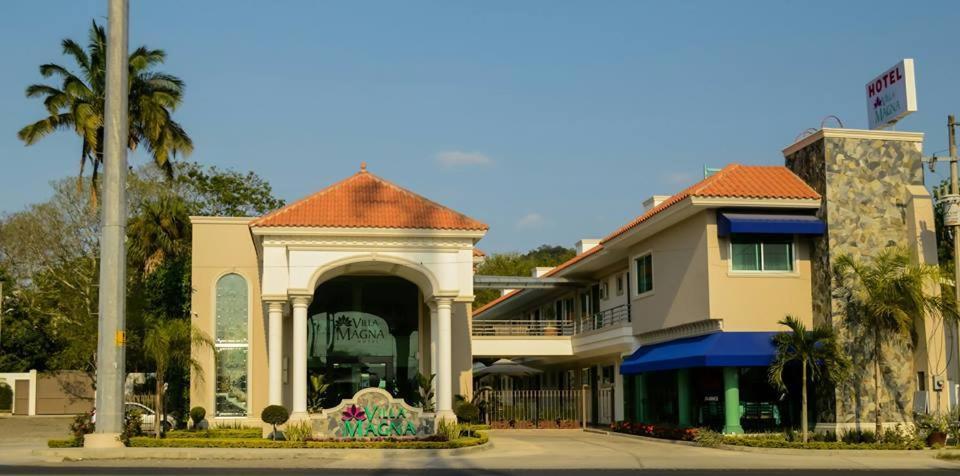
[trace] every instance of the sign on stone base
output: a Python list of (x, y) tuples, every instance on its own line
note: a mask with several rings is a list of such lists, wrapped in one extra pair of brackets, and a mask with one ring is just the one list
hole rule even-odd
[(419, 408), (410, 406), (402, 399), (395, 399), (385, 390), (378, 388), (367, 388), (359, 391), (350, 399), (345, 399), (336, 407), (324, 410), (317, 416), (312, 416), (315, 437), (326, 439), (406, 438), (414, 439), (431, 436), (436, 433), (434, 413), (425, 413)]

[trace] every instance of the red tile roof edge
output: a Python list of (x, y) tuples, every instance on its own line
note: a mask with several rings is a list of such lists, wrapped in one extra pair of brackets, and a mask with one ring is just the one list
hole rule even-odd
[[(797, 198), (820, 199), (820, 195), (801, 179), (784, 166), (744, 166), (737, 163), (733, 163), (726, 166), (718, 172), (671, 196), (659, 204), (602, 239), (599, 245), (559, 265), (543, 276), (550, 276), (577, 263), (601, 250), (604, 244), (620, 236), (665, 210), (689, 197), (708, 197), (751, 198), (756, 199), (760, 198), (791, 199)], [(752, 197), (749, 193), (744, 195), (702, 193), (708, 186), (712, 185), (741, 168), (757, 169), (782, 170), (790, 172), (806, 190), (795, 196), (783, 196), (779, 197), (766, 194), (757, 194)], [(517, 290), (494, 300), (475, 310), (473, 315), (476, 316), (484, 312), (524, 290)]]
[[(359, 176), (365, 175), (390, 187), (395, 189), (401, 193), (409, 195), (414, 198), (448, 211), (475, 225), (466, 228), (460, 227), (446, 227), (432, 226), (424, 229), (479, 231), (489, 231), (489, 225), (436, 202), (385, 179), (369, 172), (363, 167), (360, 171), (329, 186), (291, 203), (277, 210), (268, 213), (250, 223), (250, 227), (312, 227), (316, 225), (280, 224), (273, 224), (268, 222), (300, 206), (301, 206), (315, 198), (333, 191)], [(376, 228), (399, 229), (416, 229), (407, 227), (393, 226), (380, 226)], [(367, 228), (367, 226), (344, 226), (340, 225), (332, 228)]]

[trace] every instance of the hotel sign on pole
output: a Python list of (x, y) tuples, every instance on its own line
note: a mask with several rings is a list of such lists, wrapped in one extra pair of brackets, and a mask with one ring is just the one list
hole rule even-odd
[(882, 129), (892, 125), (910, 113), (917, 111), (916, 89), (913, 58), (903, 60), (866, 84), (866, 94), (869, 125), (869, 129)]

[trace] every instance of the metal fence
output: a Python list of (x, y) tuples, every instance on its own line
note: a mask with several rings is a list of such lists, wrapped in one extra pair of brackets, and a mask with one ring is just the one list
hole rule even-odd
[(621, 323), (630, 321), (630, 315), (626, 305), (620, 305), (594, 314), (583, 318), (577, 321), (576, 326), (575, 333), (580, 333), (613, 326)]
[(569, 336), (573, 334), (574, 328), (574, 321), (564, 320), (474, 320), (472, 335), (477, 336)]
[(551, 422), (559, 424), (575, 422), (581, 425), (583, 421), (584, 399), (587, 391), (580, 389), (540, 389), (538, 390), (485, 390), (479, 396), (481, 406), (484, 410), (484, 418), (487, 423), (496, 422), (531, 422), (535, 424), (542, 422)]

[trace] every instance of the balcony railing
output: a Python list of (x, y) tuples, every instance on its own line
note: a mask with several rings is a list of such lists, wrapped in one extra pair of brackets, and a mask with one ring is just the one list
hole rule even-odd
[(594, 314), (576, 321), (575, 332), (577, 334), (590, 331), (614, 326), (624, 322), (630, 322), (630, 315), (626, 305), (620, 305)]
[(622, 305), (599, 312), (585, 318), (574, 320), (474, 320), (472, 336), (517, 336), (528, 337), (551, 336), (570, 336), (586, 332), (618, 325), (625, 322), (630, 322), (630, 316), (626, 305)]
[(472, 336), (569, 336), (574, 333), (574, 321), (565, 320), (474, 320)]

